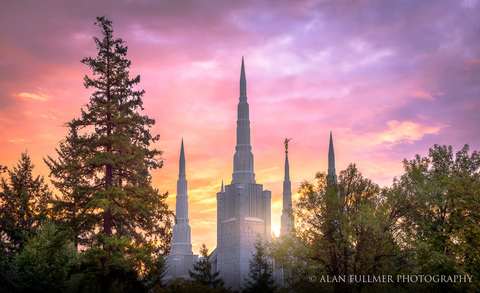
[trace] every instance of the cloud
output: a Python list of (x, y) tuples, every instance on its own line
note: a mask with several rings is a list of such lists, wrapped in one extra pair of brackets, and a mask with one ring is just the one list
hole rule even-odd
[(387, 122), (388, 129), (380, 133), (372, 135), (371, 143), (374, 145), (379, 144), (384, 144), (390, 146), (400, 143), (406, 142), (411, 144), (415, 141), (419, 140), (423, 137), (428, 134), (437, 134), (444, 126), (438, 126), (434, 127), (426, 126), (410, 121), (405, 121), (401, 122), (394, 120), (392, 120)]
[(16, 144), (21, 143), (25, 143), (30, 141), (31, 140), (20, 138), (15, 138), (17, 139), (12, 139), (8, 140), (8, 142)]
[(47, 101), (52, 98), (51, 97), (51, 96), (41, 93), (38, 94), (25, 92), (22, 92), (17, 95), (16, 96), (20, 97), (26, 100), (31, 99), (31, 100), (42, 101)]

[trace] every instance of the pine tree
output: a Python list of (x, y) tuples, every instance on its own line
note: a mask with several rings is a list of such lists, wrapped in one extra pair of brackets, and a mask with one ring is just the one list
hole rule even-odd
[(29, 237), (34, 235), (36, 227), (42, 223), (46, 218), (47, 214), (47, 205), (51, 198), (51, 193), (42, 176), (38, 176), (34, 179), (33, 172), (34, 166), (27, 152), (23, 153), (16, 167), (7, 171), (9, 179), (1, 178), (0, 185), (2, 190), (0, 193), (0, 236), (4, 245), (7, 250), (12, 252), (21, 250)]
[(15, 262), (15, 258), (24, 247), (30, 237), (35, 235), (37, 228), (47, 218), (47, 205), (51, 197), (51, 193), (44, 181), (43, 177), (39, 176), (35, 178), (33, 174), (34, 167), (28, 154), (26, 152), (22, 154), (18, 164), (11, 170), (4, 166), (0, 166), (0, 174), (6, 172), (7, 178), (1, 178), (0, 185), (0, 283), (0, 291), (11, 292), (16, 292), (20, 290), (21, 284)]
[(86, 109), (81, 109), (81, 116), (66, 124), (71, 132), (57, 150), (59, 157), (57, 161), (49, 158), (45, 161), (50, 166), (54, 183), (63, 193), (63, 208), (57, 200), (57, 207), (67, 212), (64, 220), (79, 238), (88, 237), (88, 249), (84, 254), (84, 260), (92, 266), (87, 270), (95, 271), (101, 282), (102, 292), (108, 291), (114, 274), (131, 276), (148, 275), (159, 253), (167, 253), (170, 246), (173, 214), (169, 209), (165, 201), (167, 194), (161, 194), (151, 186), (151, 176), (148, 170), (162, 168), (161, 151), (149, 147), (159, 139), (159, 135), (151, 136), (150, 129), (156, 121), (138, 112), (144, 109), (142, 99), (144, 91), (134, 89), (140, 81), (140, 75), (130, 79), (129, 70), (131, 63), (126, 57), (127, 49), (122, 39), (113, 37), (112, 22), (104, 17), (98, 17), (96, 22), (102, 30), (103, 38), (93, 37), (99, 53), (95, 58), (87, 57), (80, 62), (89, 66), (94, 77), (84, 76), (84, 87), (94, 89)]
[(269, 263), (269, 260), (267, 254), (267, 248), (266, 243), (262, 242), (261, 240), (257, 240), (254, 244), (255, 251), (250, 260), (249, 265), (250, 269), (249, 278), (243, 291), (245, 293), (273, 292), (277, 289), (274, 281), (272, 269)]
[(193, 264), (193, 271), (189, 271), (190, 277), (195, 280), (195, 282), (199, 283), (203, 285), (211, 288), (215, 288), (220, 287), (224, 285), (224, 281), (219, 277), (219, 272), (212, 273), (212, 265), (210, 261), (210, 256), (208, 253), (208, 249), (205, 244), (201, 244), (200, 251), (201, 256), (199, 260)]

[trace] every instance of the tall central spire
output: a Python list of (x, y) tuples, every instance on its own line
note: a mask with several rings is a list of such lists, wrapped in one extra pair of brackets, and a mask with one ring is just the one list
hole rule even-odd
[(247, 102), (246, 85), (246, 78), (245, 74), (244, 61), (242, 56), (242, 61), (240, 79), (240, 93), (237, 116), (237, 132), (236, 134), (237, 142), (233, 165), (234, 165), (232, 177), (232, 184), (240, 182), (245, 183), (255, 183), (254, 164), (254, 158), (251, 150), (250, 133), (249, 106)]

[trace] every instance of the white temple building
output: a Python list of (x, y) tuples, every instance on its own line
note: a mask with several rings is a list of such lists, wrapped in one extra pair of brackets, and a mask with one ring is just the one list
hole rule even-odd
[[(263, 189), (263, 185), (256, 183), (254, 169), (254, 158), (252, 150), (250, 130), (249, 109), (244, 62), (242, 57), (240, 80), (240, 92), (237, 116), (236, 143), (233, 165), (232, 182), (224, 187), (222, 180), (221, 190), (217, 194), (217, 246), (210, 256), (213, 272), (220, 272), (220, 277), (225, 281), (225, 287), (240, 290), (245, 285), (249, 272), (249, 262), (254, 252), (254, 241), (259, 240), (265, 241), (271, 238), (271, 191)], [(185, 160), (184, 149), (182, 140), (180, 157), (179, 178), (177, 182), (176, 211), (176, 223), (173, 229), (172, 249), (167, 258), (167, 267), (166, 281), (182, 277), (189, 280), (188, 271), (193, 268), (193, 262), (197, 260), (198, 256), (193, 254), (190, 236), (190, 229), (188, 215), (188, 207), (187, 184), (185, 172)], [(283, 206), (281, 220), (280, 236), (287, 235), (294, 232), (294, 223), (292, 214), (292, 197), (288, 153), (288, 143), (290, 139), (285, 139), (285, 170), (283, 186)], [(329, 174), (334, 174), (336, 181), (332, 136), (330, 132), (329, 159), (328, 170)], [(283, 269), (275, 268), (283, 276)]]

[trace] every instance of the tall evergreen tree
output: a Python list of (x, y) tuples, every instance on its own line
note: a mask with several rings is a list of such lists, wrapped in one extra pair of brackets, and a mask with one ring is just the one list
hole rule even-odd
[(113, 37), (112, 22), (104, 17), (98, 17), (96, 22), (102, 30), (103, 38), (93, 37), (99, 53), (95, 58), (87, 57), (80, 61), (89, 66), (93, 73), (93, 77), (85, 76), (83, 85), (94, 90), (86, 109), (81, 109), (81, 117), (67, 123), (71, 133), (57, 151), (59, 155), (58, 161), (47, 158), (56, 185), (63, 189), (68, 220), (77, 236), (84, 236), (83, 231), (92, 233), (84, 259), (93, 266), (88, 269), (95, 272), (100, 277), (102, 292), (109, 290), (114, 272), (119, 275), (146, 275), (156, 261), (155, 254), (168, 252), (171, 240), (171, 229), (173, 216), (165, 201), (167, 194), (161, 194), (151, 186), (151, 177), (149, 170), (162, 167), (161, 151), (149, 147), (160, 138), (150, 134), (150, 129), (156, 121), (145, 115), (141, 115), (143, 90), (133, 89), (140, 81), (140, 76), (130, 78), (128, 70), (132, 62), (126, 59), (127, 49), (122, 39)]
[(200, 251), (201, 256), (199, 260), (193, 264), (193, 271), (189, 271), (190, 277), (195, 280), (195, 282), (199, 283), (203, 285), (211, 288), (215, 288), (220, 287), (224, 285), (224, 281), (219, 277), (219, 272), (212, 273), (212, 264), (210, 260), (210, 256), (208, 253), (208, 249), (205, 244), (201, 244)]
[(269, 262), (266, 243), (262, 242), (261, 240), (257, 240), (254, 244), (254, 248), (255, 250), (249, 263), (250, 269), (249, 278), (243, 291), (245, 293), (256, 293), (263, 292), (261, 293), (273, 292), (277, 289), (274, 281), (272, 268)]

